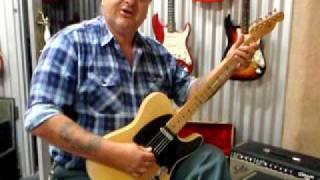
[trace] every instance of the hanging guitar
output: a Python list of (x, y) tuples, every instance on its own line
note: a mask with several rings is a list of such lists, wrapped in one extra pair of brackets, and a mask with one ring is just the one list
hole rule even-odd
[(178, 32), (176, 31), (175, 22), (175, 15), (174, 0), (168, 0), (168, 21), (167, 26), (165, 26), (161, 23), (159, 19), (158, 14), (155, 14), (152, 19), (152, 24), (156, 39), (177, 59), (178, 64), (182, 65), (187, 72), (191, 73), (193, 69), (194, 60), (193, 59), (187, 45), (188, 39), (191, 31), (191, 27), (189, 23), (186, 24), (183, 31), (182, 32)]
[[(126, 126), (105, 135), (104, 137), (112, 141), (128, 143), (133, 143), (146, 147), (151, 147), (157, 162), (153, 164), (146, 174), (140, 177), (136, 178), (125, 172), (90, 160), (86, 161), (87, 171), (91, 180), (108, 180), (112, 179), (127, 180), (151, 180), (158, 173), (160, 169), (167, 169), (160, 178), (168, 180), (171, 174), (175, 171), (175, 167), (184, 159), (191, 155), (192, 152), (201, 145), (203, 141), (201, 136), (193, 134), (183, 139), (177, 135), (193, 114), (208, 98), (213, 96), (224, 83), (228, 80), (235, 70), (237, 66), (237, 62), (231, 56), (223, 60), (210, 76), (206, 79), (206, 83), (181, 107), (176, 112), (172, 105), (171, 100), (164, 94), (160, 92), (154, 92), (150, 94), (144, 99), (134, 120)], [(245, 45), (255, 42), (260, 38), (273, 30), (278, 21), (282, 21), (284, 17), (282, 11), (271, 15), (254, 26), (250, 29), (248, 37), (244, 42)]]
[[(227, 48), (226, 48), (224, 52), (224, 56), (226, 56), (226, 54), (231, 47), (235, 42), (239, 33), (241, 33), (239, 31), (246, 36), (246, 34), (248, 34), (249, 27), (250, 7), (250, 0), (242, 0), (242, 18), (241, 27), (237, 26), (234, 26), (229, 15), (225, 18), (224, 24), (227, 36), (228, 42)], [(266, 70), (266, 64), (265, 59), (262, 52), (262, 41), (257, 41), (261, 43), (260, 44), (259, 48), (255, 53), (248, 67), (240, 71), (236, 71), (231, 77), (230, 79), (235, 80), (241, 80), (245, 81), (258, 79), (258, 78), (262, 77)]]

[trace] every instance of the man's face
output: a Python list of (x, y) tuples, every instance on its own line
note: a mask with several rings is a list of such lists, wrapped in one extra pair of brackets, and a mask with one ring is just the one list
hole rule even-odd
[(151, 0), (103, 0), (103, 10), (104, 16), (107, 22), (110, 27), (111, 28), (118, 31), (127, 31), (136, 32), (139, 27), (142, 23), (146, 17), (148, 9), (149, 3), (150, 5)]

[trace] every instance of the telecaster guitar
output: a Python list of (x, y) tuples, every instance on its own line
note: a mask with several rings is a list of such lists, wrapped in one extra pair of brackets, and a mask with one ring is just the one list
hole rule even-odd
[[(247, 36), (249, 28), (250, 6), (250, 0), (243, 0), (242, 3), (242, 21), (241, 26), (242, 27), (233, 25), (229, 14), (225, 19), (224, 24), (228, 41), (228, 43), (224, 53), (224, 57), (228, 51), (235, 42), (240, 32), (245, 35), (245, 39)], [(248, 67), (240, 71), (236, 71), (231, 77), (230, 79), (235, 80), (254, 80), (259, 78), (262, 77), (266, 70), (266, 63), (262, 50), (262, 42), (259, 40), (260, 45), (258, 50), (255, 53)]]
[[(237, 66), (237, 62), (231, 57), (222, 61), (211, 76), (206, 81), (205, 85), (191, 98), (180, 108), (176, 112), (173, 108), (170, 100), (163, 93), (157, 92), (152, 93), (145, 98), (135, 119), (128, 125), (118, 130), (111, 132), (103, 137), (113, 141), (130, 143), (134, 142), (145, 147), (152, 147), (152, 149), (157, 161), (143, 177), (136, 178), (120, 170), (88, 160), (86, 164), (88, 173), (91, 179), (96, 180), (108, 180), (112, 179), (129, 180), (152, 180), (162, 166), (168, 170), (160, 178), (168, 180), (171, 176), (179, 162), (186, 158), (197, 148), (201, 145), (203, 141), (201, 136), (193, 134), (184, 139), (179, 138), (177, 135), (200, 105), (201, 105), (210, 97), (215, 94), (218, 90), (229, 78), (235, 70)], [(272, 30), (278, 22), (283, 20), (284, 15), (281, 11), (270, 16), (258, 23), (250, 30), (248, 39), (243, 43), (247, 44), (254, 42)]]
[(189, 23), (186, 24), (183, 31), (181, 32), (177, 32), (176, 30), (174, 13), (175, 15), (174, 8), (174, 0), (168, 0), (168, 21), (167, 26), (164, 26), (160, 21), (158, 17), (158, 14), (155, 14), (152, 19), (152, 24), (156, 39), (177, 59), (178, 63), (182, 65), (186, 70), (187, 72), (191, 73), (193, 69), (193, 66), (194, 62), (190, 52), (187, 45), (188, 39), (191, 31), (191, 27)]

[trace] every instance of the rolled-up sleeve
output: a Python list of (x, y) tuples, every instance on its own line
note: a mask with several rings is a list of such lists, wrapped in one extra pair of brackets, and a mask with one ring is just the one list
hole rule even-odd
[(72, 105), (74, 98), (74, 93), (76, 86), (76, 76), (77, 70), (75, 50), (74, 43), (70, 41), (67, 35), (61, 33), (53, 38), (49, 41), (39, 59), (38, 64), (33, 73), (31, 84), (30, 95), (28, 102), (28, 107), (24, 117), (24, 125), (26, 129), (30, 131), (51, 117), (57, 114), (62, 113), (64, 108)]
[(48, 119), (56, 115), (61, 114), (61, 112), (52, 105), (48, 104), (38, 104), (33, 106), (26, 111), (24, 119), (25, 119), (25, 121), (24, 125), (26, 130), (31, 131), (35, 128), (37, 127)]

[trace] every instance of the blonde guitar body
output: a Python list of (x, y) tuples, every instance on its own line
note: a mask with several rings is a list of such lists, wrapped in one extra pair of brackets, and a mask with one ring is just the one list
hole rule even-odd
[[(165, 121), (161, 123), (156, 118), (164, 116), (172, 115), (174, 112), (171, 101), (167, 97), (167, 96), (161, 93), (152, 93), (144, 99), (144, 100), (135, 119), (128, 125), (118, 130), (111, 132), (103, 137), (113, 141), (120, 142), (135, 142), (135, 138), (145, 127), (145, 131), (154, 131), (155, 128), (160, 130), (160, 127), (156, 127), (158, 125), (167, 122)], [(160, 171), (160, 166), (155, 163), (145, 176), (136, 178), (124, 172), (114, 168), (110, 167), (91, 161), (87, 161), (86, 165), (89, 176), (92, 180), (109, 180), (113, 179), (126, 180), (151, 180)], [(184, 139), (177, 138), (183, 142), (188, 143), (195, 140), (197, 144), (191, 145), (195, 148), (202, 143), (202, 138), (198, 135), (194, 134)], [(182, 155), (178, 158), (177, 162), (171, 165), (172, 170), (179, 161), (183, 159), (189, 155), (182, 153)], [(161, 180), (170, 180), (170, 174), (166, 173), (162, 173)], [(155, 127), (148, 130), (147, 126), (152, 124), (152, 120), (157, 121), (155, 123)], [(147, 141), (139, 139), (137, 143), (139, 144), (143, 141)], [(177, 156), (177, 152), (173, 152), (172, 156)], [(183, 149), (188, 149), (188, 147), (183, 147)], [(149, 133), (147, 132), (145, 136)], [(141, 136), (143, 138), (144, 134)]]

